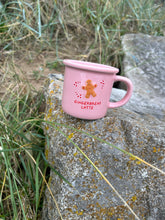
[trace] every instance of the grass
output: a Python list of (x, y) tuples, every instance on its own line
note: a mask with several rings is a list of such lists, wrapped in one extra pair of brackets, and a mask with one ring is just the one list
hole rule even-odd
[[(10, 69), (6, 68), (3, 64), (9, 61), (7, 55), (14, 57), (20, 54), (26, 58), (33, 50), (38, 54), (45, 50), (54, 53), (54, 61), (47, 63), (48, 68), (61, 69), (61, 60), (65, 58), (71, 58), (97, 62), (112, 65), (122, 69), (123, 52), (121, 46), (121, 37), (127, 33), (138, 33), (140, 32), (157, 36), (163, 36), (165, 27), (164, 28), (165, 15), (162, 9), (162, 3), (157, 1), (157, 5), (154, 0), (111, 0), (101, 0), (97, 1), (93, 0), (84, 0), (58, 1), (54, 0), (46, 1), (29, 1), (18, 0), (14, 1), (3, 1), (0, 5), (0, 47), (1, 55), (0, 62), (4, 55), (5, 62), (0, 63), (3, 82), (6, 80), (10, 83), (7, 92), (1, 99), (0, 104), (0, 157), (1, 161), (0, 168), (5, 174), (0, 176), (0, 219), (41, 219), (41, 214), (45, 187), (49, 188), (48, 182), (48, 172), (51, 168), (43, 154), (45, 145), (49, 138), (44, 135), (42, 127), (43, 117), (43, 105), (44, 101), (43, 92), (39, 92), (35, 90), (24, 80), (20, 79), (14, 67), (14, 63), (13, 58)], [(33, 70), (33, 74), (37, 81), (40, 79), (40, 71)], [(135, 157), (144, 163), (141, 158)], [(66, 181), (65, 177), (60, 176)]]
[(138, 0), (111, 0), (101, 0), (97, 1), (85, 0), (82, 1), (76, 0), (67, 1), (63, 0), (62, 2), (51, 0), (48, 2), (39, 0), (26, 2), (21, 0), (19, 1), (9, 1), (1, 8), (0, 19), (1, 48), (10, 50), (13, 49), (18, 50), (23, 49), (23, 51), (33, 43), (39, 50), (47, 49), (56, 51), (56, 60), (68, 57), (72, 57), (85, 60), (96, 61), (101, 63), (114, 65), (120, 68), (121, 64), (121, 58), (123, 54), (121, 47), (121, 37), (126, 33), (135, 33), (140, 32), (157, 36), (163, 34), (165, 16), (161, 8), (163, 4), (154, 4), (154, 0), (136, 1)]
[[(45, 142), (45, 138), (40, 122), (28, 124), (26, 127), (22, 127), (22, 122), (27, 119), (37, 117), (42, 117), (39, 111), (41, 105), (43, 101), (43, 96), (35, 94), (37, 95), (35, 97), (31, 97), (30, 93), (26, 92), (20, 96), (14, 88), (12, 88), (10, 96), (7, 100), (0, 102), (0, 131), (1, 135), (0, 139), (1, 161), (1, 170), (4, 170), (5, 175), (0, 176), (1, 187), (0, 200), (1, 200), (0, 215), (1, 219), (27, 219), (27, 216), (33, 216), (37, 216), (39, 211), (42, 197), (42, 193), (41, 189), (43, 184), (43, 181), (38, 171), (38, 167), (42, 166), (44, 175), (46, 175), (46, 170), (47, 166), (41, 160)], [(35, 165), (30, 157), (29, 159), (28, 153), (34, 157), (36, 161)], [(31, 204), (36, 204), (34, 209)]]

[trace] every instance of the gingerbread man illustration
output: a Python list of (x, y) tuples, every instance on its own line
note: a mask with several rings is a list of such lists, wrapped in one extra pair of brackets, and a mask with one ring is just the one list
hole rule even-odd
[(96, 95), (96, 94), (94, 90), (95, 87), (96, 89), (97, 85), (98, 84), (93, 85), (91, 80), (87, 80), (86, 82), (86, 86), (82, 86), (82, 89), (87, 91), (86, 94), (86, 96), (84, 97), (89, 98), (90, 96), (91, 94), (94, 98)]

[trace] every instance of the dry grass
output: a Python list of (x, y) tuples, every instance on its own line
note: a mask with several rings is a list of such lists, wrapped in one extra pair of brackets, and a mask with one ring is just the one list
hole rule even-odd
[(54, 60), (60, 60), (64, 58), (73, 58), (99, 62), (114, 65), (120, 68), (121, 64), (122, 51), (120, 43), (122, 35), (126, 33), (133, 33), (140, 32), (157, 35), (163, 35), (163, 28), (165, 17), (161, 4), (155, 5), (153, 0), (139, 1), (135, 0), (117, 1), (101, 0), (97, 1), (93, 0), (89, 0), (53, 1), (55, 0), (45, 1), (40, 0), (36, 1), (20, 1), (6, 4), (1, 17), (0, 32), (2, 39), (3, 48), (10, 50), (27, 52), (33, 47), (39, 53), (44, 50), (54, 51)]

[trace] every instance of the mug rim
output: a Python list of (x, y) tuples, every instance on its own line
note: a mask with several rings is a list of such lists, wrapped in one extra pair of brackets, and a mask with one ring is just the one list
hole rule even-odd
[(90, 71), (99, 72), (107, 73), (112, 74), (117, 74), (119, 71), (119, 69), (114, 67), (102, 64), (91, 62), (76, 60), (68, 59), (64, 59), (63, 62), (65, 66), (68, 66), (74, 68), (86, 70)]

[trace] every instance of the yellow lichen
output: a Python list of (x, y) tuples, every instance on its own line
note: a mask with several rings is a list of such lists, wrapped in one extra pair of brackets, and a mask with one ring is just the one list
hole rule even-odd
[(48, 183), (49, 187), (50, 186), (52, 179), (52, 177), (50, 177)]
[(80, 212), (76, 211), (76, 214), (80, 216), (83, 215), (83, 211)]
[(52, 108), (50, 108), (48, 112), (51, 113), (52, 113)]
[(67, 208), (68, 211), (72, 213), (73, 213), (73, 212), (71, 208)]
[(137, 196), (135, 194), (132, 198), (132, 200), (134, 203), (137, 199)]
[(77, 206), (75, 205), (73, 205), (73, 208), (77, 209)]
[(49, 128), (49, 126), (46, 126), (45, 129), (48, 130)]
[(46, 120), (47, 119), (51, 118), (52, 114), (47, 114)]
[(62, 154), (60, 155), (66, 156), (66, 153), (63, 151), (59, 153)]
[(74, 135), (72, 132), (68, 137), (67, 140), (71, 139)]
[(76, 152), (72, 155), (76, 156), (78, 153)]
[(157, 152), (156, 147), (153, 147), (153, 151), (154, 153)]
[(136, 158), (132, 156), (128, 159), (132, 160), (136, 160)]
[(100, 164), (98, 163), (100, 162), (96, 161), (93, 163), (97, 166)]
[(49, 151), (47, 148), (45, 151), (45, 155), (46, 159), (48, 159), (48, 155)]
[(87, 139), (86, 138), (83, 140), (83, 144), (86, 144), (87, 143)]
[(52, 89), (50, 92), (50, 95), (55, 93), (54, 92)]

